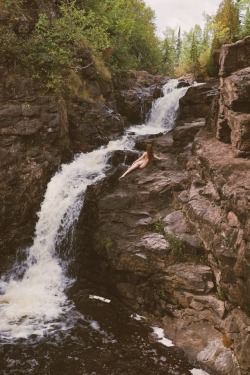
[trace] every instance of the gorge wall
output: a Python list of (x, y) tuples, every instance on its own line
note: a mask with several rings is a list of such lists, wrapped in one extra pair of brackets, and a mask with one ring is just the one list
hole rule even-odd
[[(189, 89), (180, 102), (180, 116), (176, 128), (170, 133), (147, 139), (138, 139), (136, 146), (141, 152), (148, 141), (154, 142), (156, 153), (166, 158), (142, 170), (133, 172), (118, 183), (118, 178), (124, 169), (116, 156), (118, 166), (104, 183), (91, 190), (91, 196), (95, 203), (95, 224), (98, 219), (98, 228), (94, 235), (94, 250), (103, 268), (103, 273), (122, 300), (134, 310), (148, 319), (163, 326), (167, 335), (192, 358), (201, 362), (212, 374), (247, 375), (250, 371), (250, 363), (248, 355), (250, 349), (249, 284), (250, 280), (249, 245), (250, 163), (249, 156), (249, 117), (247, 104), (250, 100), (249, 59), (249, 37), (243, 41), (222, 47), (219, 88), (215, 81)], [(232, 67), (232, 55), (235, 63)]]

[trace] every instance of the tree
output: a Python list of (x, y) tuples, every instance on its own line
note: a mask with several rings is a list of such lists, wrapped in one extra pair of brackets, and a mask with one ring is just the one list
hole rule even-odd
[(159, 40), (156, 36), (156, 28), (154, 23), (155, 15), (151, 8), (146, 6), (143, 0), (104, 0), (101, 7), (105, 10), (106, 20), (110, 37), (111, 45), (115, 49), (108, 62), (110, 67), (114, 71), (118, 71), (130, 69), (145, 69), (152, 73), (157, 72), (161, 65), (162, 59)]
[(201, 54), (203, 50), (203, 36), (201, 27), (199, 25), (195, 25), (188, 33), (186, 32), (183, 34), (181, 54), (180, 55), (179, 66), (180, 70), (187, 73), (191, 73), (195, 75), (200, 75), (200, 64), (199, 59)]
[(179, 26), (178, 33), (176, 43), (176, 56), (177, 64), (175, 65), (178, 65), (180, 57), (182, 45), (181, 34), (181, 30)]
[(164, 72), (169, 75), (173, 75), (175, 67), (178, 65), (178, 54), (176, 54), (181, 52), (179, 50), (177, 53), (177, 47), (176, 49), (177, 41), (177, 40), (175, 36), (175, 30), (171, 28), (167, 27), (164, 32), (164, 38), (161, 45), (163, 60), (164, 68)]
[(230, 43), (236, 41), (239, 33), (240, 24), (239, 17), (239, 10), (233, 0), (223, 0), (220, 4), (217, 12), (214, 18), (214, 37), (217, 41), (220, 48), (223, 44)]

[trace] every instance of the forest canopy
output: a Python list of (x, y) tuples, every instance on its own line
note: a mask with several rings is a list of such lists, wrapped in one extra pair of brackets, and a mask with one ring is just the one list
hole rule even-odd
[(56, 13), (53, 8), (43, 9), (38, 4), (40, 0), (0, 0), (0, 46), (1, 50), (0, 63), (12, 69), (17, 66), (21, 66), (31, 72), (34, 77), (45, 79), (48, 89), (60, 89), (63, 85), (65, 75), (72, 69), (77, 71), (79, 63), (79, 50), (83, 48), (90, 50), (93, 57), (104, 68), (113, 74), (131, 69), (140, 70), (145, 70), (153, 74), (159, 73), (176, 77), (191, 73), (196, 77), (204, 77), (217, 75), (214, 53), (225, 43), (231, 43), (250, 34), (250, 0), (222, 0), (215, 15), (204, 14), (205, 24), (203, 28), (196, 24), (189, 32), (167, 27), (161, 40), (156, 34), (155, 15), (154, 11), (142, 0), (61, 0), (53, 1), (54, 9), (56, 4)]

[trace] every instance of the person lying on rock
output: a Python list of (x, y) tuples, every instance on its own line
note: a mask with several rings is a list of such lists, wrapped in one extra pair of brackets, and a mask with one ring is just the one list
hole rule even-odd
[(159, 157), (154, 153), (152, 144), (147, 144), (146, 149), (146, 150), (141, 157), (140, 157), (132, 163), (131, 167), (128, 168), (126, 172), (124, 172), (122, 176), (118, 179), (120, 179), (126, 176), (126, 175), (134, 170), (138, 169), (142, 169), (148, 166), (149, 162), (153, 160), (163, 160), (164, 158)]

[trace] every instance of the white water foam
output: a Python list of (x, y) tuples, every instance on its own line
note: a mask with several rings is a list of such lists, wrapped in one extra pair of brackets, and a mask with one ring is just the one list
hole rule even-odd
[[(108, 156), (112, 151), (130, 149), (134, 148), (134, 141), (131, 136), (125, 135), (121, 139), (109, 142), (107, 146), (86, 154), (79, 154), (71, 164), (62, 166), (60, 171), (53, 177), (48, 185), (44, 200), (39, 214), (35, 232), (33, 245), (27, 251), (27, 260), (19, 266), (20, 270), (26, 270), (20, 280), (15, 273), (15, 269), (9, 281), (5, 276), (0, 281), (0, 337), (5, 340), (20, 338), (28, 338), (31, 334), (41, 336), (58, 328), (66, 329), (62, 319), (73, 306), (67, 298), (65, 291), (72, 281), (66, 276), (65, 268), (57, 253), (58, 246), (66, 237), (77, 221), (83, 203), (84, 193), (88, 185), (94, 184), (105, 176)], [(148, 124), (130, 128), (128, 132), (134, 132), (135, 136), (142, 134), (155, 134), (172, 129), (178, 108), (179, 98), (185, 94), (187, 88), (175, 90), (177, 80), (165, 84), (165, 96), (155, 102)]]
[(68, 312), (72, 307), (64, 292), (71, 282), (66, 276), (59, 257), (57, 256), (56, 249), (76, 222), (82, 206), (84, 193), (88, 185), (93, 184), (104, 177), (108, 154), (113, 150), (131, 148), (131, 141), (124, 137), (118, 141), (110, 142), (109, 146), (86, 154), (81, 154), (70, 164), (62, 166), (60, 171), (53, 177), (48, 185), (37, 223), (33, 244), (28, 251), (28, 257), (26, 261), (26, 270), (21, 280), (16, 279), (14, 274), (9, 282), (0, 280), (0, 330), (3, 338), (26, 338), (32, 334), (41, 335), (54, 328), (53, 323), (59, 316)]
[(157, 337), (157, 342), (159, 342), (164, 345), (168, 347), (170, 347), (174, 346), (173, 342), (165, 337), (164, 332), (165, 331), (161, 328), (157, 327), (152, 327), (154, 335)]
[(205, 372), (206, 371), (199, 369), (195, 369), (195, 368), (191, 370), (190, 369), (190, 373), (193, 375), (209, 375), (209, 373)]
[(163, 92), (164, 96), (158, 99), (153, 103), (149, 118), (146, 124), (134, 126), (129, 129), (130, 132), (132, 132), (136, 135), (148, 135), (168, 132), (173, 129), (176, 119), (178, 115), (179, 107), (179, 100), (187, 91), (188, 87), (184, 87), (176, 90), (178, 81), (173, 79), (163, 86)]

